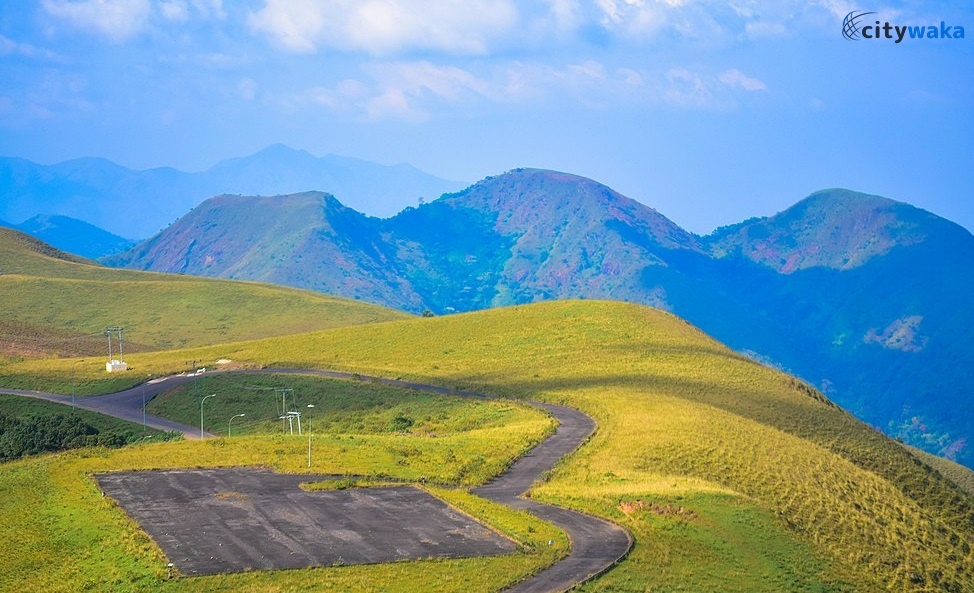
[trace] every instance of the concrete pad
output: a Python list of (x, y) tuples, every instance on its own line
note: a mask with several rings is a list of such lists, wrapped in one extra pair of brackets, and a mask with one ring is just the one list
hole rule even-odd
[(335, 478), (328, 476), (278, 474), (264, 470), (233, 468), (227, 469), (128, 472), (99, 474), (95, 476), (103, 491), (117, 501), (157, 543), (183, 575), (203, 575), (263, 569), (280, 569), (351, 564), (379, 563), (410, 559), (468, 557), (514, 553), (515, 543), (416, 487), (403, 486), (310, 492), (299, 489), (299, 483)]

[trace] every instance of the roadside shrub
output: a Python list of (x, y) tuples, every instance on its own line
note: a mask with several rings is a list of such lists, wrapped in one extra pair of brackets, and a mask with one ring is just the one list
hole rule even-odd
[(34, 415), (23, 418), (13, 417), (0, 412), (0, 462), (26, 456), (90, 446), (99, 446), (118, 448), (128, 443), (134, 436), (129, 432), (101, 432), (77, 416), (64, 414)]

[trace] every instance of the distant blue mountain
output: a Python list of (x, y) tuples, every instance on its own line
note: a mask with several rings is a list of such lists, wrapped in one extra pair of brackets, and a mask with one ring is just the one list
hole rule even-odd
[(18, 225), (11, 224), (0, 221), (0, 225), (15, 229), (33, 236), (61, 250), (90, 259), (96, 259), (122, 252), (132, 247), (136, 242), (116, 235), (83, 221), (69, 217), (57, 215), (37, 215)]
[(329, 192), (360, 212), (374, 216), (391, 216), (407, 206), (415, 205), (419, 198), (434, 199), (444, 193), (460, 189), (467, 184), (437, 178), (405, 164), (387, 166), (357, 159), (331, 155), (318, 158), (307, 152), (276, 144), (250, 156), (222, 161), (204, 172), (189, 173), (170, 168), (158, 168), (140, 171), (131, 170), (101, 158), (80, 158), (52, 165), (42, 165), (20, 158), (0, 157), (0, 218), (12, 221), (22, 221), (37, 215), (62, 215), (86, 221), (119, 236), (145, 238), (155, 234), (208, 198), (218, 194), (278, 195), (310, 190)]

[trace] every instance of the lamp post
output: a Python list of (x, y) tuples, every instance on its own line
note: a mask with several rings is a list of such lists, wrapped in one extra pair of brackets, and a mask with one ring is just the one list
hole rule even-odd
[(84, 362), (84, 359), (80, 359), (82, 360), (75, 361), (72, 366), (72, 409), (75, 410), (75, 397), (76, 375), (76, 365)]
[(143, 431), (147, 430), (146, 413), (146, 395), (145, 393), (146, 385), (149, 381), (151, 379), (151, 375), (149, 375), (146, 380), (141, 387), (142, 404), (143, 420)]
[(229, 419), (228, 424), (228, 439), (231, 435), (231, 426), (233, 419), (243, 417), (247, 414), (243, 413), (242, 413), (233, 416)]
[(202, 439), (204, 438), (203, 409), (203, 404), (208, 398), (216, 396), (216, 393), (205, 396), (200, 402), (200, 438)]
[[(308, 420), (309, 435), (308, 446), (308, 468), (311, 468), (312, 464), (312, 431), (311, 416), (309, 411)], [(313, 404), (309, 404), (306, 406), (310, 409), (315, 407)]]

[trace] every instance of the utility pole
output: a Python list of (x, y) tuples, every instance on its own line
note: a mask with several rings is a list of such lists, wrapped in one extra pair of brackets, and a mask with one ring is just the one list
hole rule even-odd
[[(309, 411), (308, 422), (309, 431), (308, 448), (308, 468), (310, 469), (312, 466), (312, 433), (311, 416)], [(313, 404), (309, 404), (306, 406), (310, 409), (315, 407)]]
[[(127, 370), (124, 362), (123, 351), (123, 328), (118, 326), (106, 328), (105, 333), (108, 341), (109, 353), (109, 359), (107, 369), (110, 372)], [(118, 354), (117, 365), (114, 355), (112, 344), (112, 334), (117, 332), (118, 338)]]
[[(292, 406), (294, 402), (293, 393), (293, 389), (289, 388), (275, 388), (275, 392), (280, 393), (282, 400), (281, 410), (282, 428), (282, 432), (286, 435), (289, 421), (293, 422), (293, 416), (289, 415), (289, 411), (286, 402), (289, 392), (292, 396)], [(292, 426), (292, 435), (293, 433), (293, 424)]]

